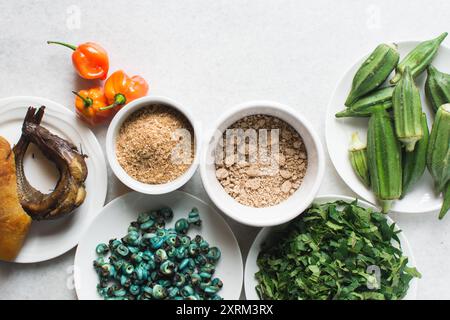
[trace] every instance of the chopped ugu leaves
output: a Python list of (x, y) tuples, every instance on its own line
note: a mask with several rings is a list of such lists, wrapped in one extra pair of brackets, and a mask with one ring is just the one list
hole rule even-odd
[(415, 277), (422, 277), (416, 268), (408, 267), (408, 258), (403, 256), (398, 236), (399, 230), (395, 230), (395, 224), (389, 224), (384, 214), (357, 206), (357, 201), (350, 203), (342, 201), (324, 204), (315, 204), (299, 217), (292, 221), (283, 232), (274, 236), (269, 243), (265, 243), (257, 259), (259, 270), (256, 274), (258, 295), (263, 299), (280, 300), (307, 299), (343, 299), (354, 300), (377, 299), (402, 299), (406, 294), (411, 280)]

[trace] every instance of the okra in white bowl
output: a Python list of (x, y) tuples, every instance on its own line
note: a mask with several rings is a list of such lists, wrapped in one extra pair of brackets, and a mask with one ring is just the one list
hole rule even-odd
[[(441, 147), (429, 148), (430, 135), (435, 126), (434, 122), (439, 105), (448, 101), (450, 86), (450, 49), (445, 44), (448, 40), (446, 31), (440, 35), (417, 41), (396, 41), (396, 45), (381, 46), (392, 53), (393, 59), (387, 59), (386, 53), (379, 54), (380, 45), (368, 56), (361, 58), (347, 71), (338, 84), (329, 103), (326, 122), (326, 138), (329, 154), (337, 172), (352, 190), (366, 200), (380, 207), (384, 212), (417, 213), (430, 213), (441, 210), (440, 218), (444, 215), (447, 208), (443, 203), (442, 188), (435, 188), (437, 178), (429, 173), (430, 163), (427, 154), (435, 150), (444, 155), (449, 143), (440, 143)], [(350, 95), (350, 102), (347, 107), (343, 106)], [(358, 133), (359, 139), (350, 139), (354, 134)], [(358, 98), (352, 102), (355, 91)], [(364, 156), (366, 161), (360, 161)]]

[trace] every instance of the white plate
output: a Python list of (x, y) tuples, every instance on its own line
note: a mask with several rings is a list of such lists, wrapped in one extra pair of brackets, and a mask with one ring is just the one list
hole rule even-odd
[[(273, 233), (286, 227), (288, 223), (280, 226), (263, 228), (256, 237), (249, 251), (245, 267), (244, 283), (245, 295), (248, 300), (259, 300), (259, 297), (255, 289), (258, 283), (254, 275), (259, 271), (256, 261), (262, 245), (266, 240), (268, 240)], [(400, 232), (399, 237), (402, 248), (403, 254), (408, 257), (409, 262), (408, 265), (417, 267), (408, 241), (403, 232)], [(349, 202), (354, 201), (354, 198), (336, 195), (318, 196), (314, 201), (314, 203), (325, 203), (340, 200)], [(409, 300), (413, 300), (417, 298), (417, 278), (413, 278), (410, 283), (410, 287), (407, 294), (404, 299)], [(376, 209), (375, 207), (365, 201), (359, 200), (358, 203), (361, 207)], [(392, 224), (393, 220), (386, 216), (389, 223)], [(396, 225), (396, 230), (398, 230), (400, 226)]]
[(76, 251), (74, 275), (76, 291), (79, 299), (86, 300), (96, 300), (101, 299), (96, 290), (98, 278), (92, 264), (96, 257), (95, 249), (98, 243), (107, 243), (110, 239), (123, 237), (126, 233), (130, 222), (135, 221), (140, 212), (166, 207), (172, 208), (174, 215), (173, 219), (166, 224), (170, 227), (180, 218), (186, 217), (189, 211), (194, 207), (198, 208), (203, 225), (199, 228), (192, 228), (187, 234), (192, 237), (199, 233), (212, 246), (216, 246), (220, 249), (222, 254), (217, 266), (214, 276), (220, 278), (225, 284), (218, 294), (228, 300), (238, 300), (242, 289), (243, 275), (243, 266), (240, 248), (232, 231), (223, 218), (212, 208), (201, 200), (185, 192), (175, 191), (168, 194), (158, 195), (148, 195), (132, 192), (118, 198), (107, 205), (95, 219), (81, 240)]
[[(62, 105), (43, 98), (33, 97), (13, 97), (0, 100), (0, 136), (5, 137), (12, 146), (20, 139), (23, 120), (29, 106), (39, 107), (43, 105), (47, 107), (42, 121), (42, 125), (59, 136), (70, 141), (79, 147), (81, 145), (84, 153), (88, 155), (86, 161), (88, 168), (88, 176), (86, 182), (87, 196), (84, 203), (71, 215), (60, 219), (49, 221), (33, 221), (31, 228), (23, 247), (14, 262), (21, 263), (30, 263), (39, 262), (51, 259), (63, 254), (77, 245), (81, 236), (99, 210), (103, 207), (106, 196), (107, 186), (107, 171), (104, 156), (100, 145), (91, 130), (81, 123), (72, 112)], [(36, 147), (31, 144), (27, 151), (24, 162), (26, 176), (32, 185), (44, 193), (55, 187), (58, 177), (58, 173), (56, 169), (42, 154)]]
[[(330, 157), (338, 173), (348, 186), (361, 197), (370, 202), (376, 205), (376, 199), (371, 190), (363, 185), (354, 172), (348, 158), (348, 150), (352, 133), (358, 131), (362, 141), (366, 141), (366, 135), (368, 123), (368, 118), (343, 118), (339, 119), (335, 118), (335, 113), (345, 108), (344, 103), (350, 89), (352, 80), (355, 73), (366, 57), (363, 57), (348, 70), (338, 84), (334, 92), (327, 109), (326, 130), (326, 141)], [(392, 209), (393, 212), (410, 213), (430, 212), (438, 210), (442, 204), (442, 197), (435, 194), (433, 186), (433, 180), (426, 169), (424, 175), (418, 183), (410, 189), (407, 194), (402, 200), (394, 202)], [(442, 45), (432, 64), (443, 72), (450, 72), (450, 49)], [(426, 77), (426, 71), (415, 80), (421, 92), (423, 110), (427, 115), (430, 131), (434, 114), (427, 102), (423, 90)], [(399, 42), (398, 47), (402, 59), (406, 54), (419, 44), (419, 41)]]

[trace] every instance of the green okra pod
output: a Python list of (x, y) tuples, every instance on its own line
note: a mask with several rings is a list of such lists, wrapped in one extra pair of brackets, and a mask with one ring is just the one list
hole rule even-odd
[(428, 101), (431, 105), (434, 111), (437, 112), (438, 108), (442, 105), (450, 102), (450, 75), (439, 71), (434, 67), (430, 65), (427, 70), (428, 76), (425, 85), (425, 94)]
[(427, 167), (435, 182), (437, 192), (443, 192), (450, 179), (450, 104), (445, 104), (439, 108), (436, 114), (434, 123), (430, 135), (427, 153)]
[(339, 112), (334, 115), (338, 118), (349, 117), (369, 117), (374, 110), (378, 105), (382, 105), (386, 110), (392, 108), (392, 95), (394, 90), (393, 86), (382, 88), (370, 93), (359, 99), (355, 103), (350, 106)]
[(403, 156), (403, 175), (402, 179), (403, 183), (402, 192), (402, 197), (404, 197), (409, 189), (421, 178), (425, 170), (426, 166), (427, 149), (428, 145), (429, 137), (429, 131), (427, 121), (426, 113), (422, 113), (421, 122), (423, 132), (423, 136), (421, 140), (417, 143), (415, 148), (413, 152), (405, 152)]
[(392, 44), (380, 44), (362, 64), (354, 76), (350, 92), (345, 102), (345, 106), (349, 107), (359, 98), (379, 87), (388, 77), (397, 65), (399, 60), (399, 54), (396, 45)]
[(430, 65), (436, 54), (442, 42), (448, 34), (446, 31), (439, 36), (433, 39), (425, 41), (421, 43), (410, 52), (398, 65), (396, 69), (396, 75), (390, 80), (391, 84), (395, 84), (401, 79), (406, 67), (411, 67), (411, 72), (414, 78), (420, 74)]
[(349, 156), (352, 167), (354, 171), (360, 180), (368, 187), (370, 186), (370, 181), (368, 169), (367, 156), (367, 148), (366, 144), (362, 143), (357, 132), (352, 134), (351, 142), (349, 150)]
[(379, 107), (371, 116), (369, 121), (367, 143), (367, 156), (371, 187), (374, 193), (381, 205), (383, 214), (389, 211), (393, 201), (400, 198), (402, 191), (402, 176), (401, 153), (400, 145), (395, 135), (394, 130), (389, 114), (383, 109)]
[(413, 152), (416, 142), (422, 138), (423, 132), (421, 123), (422, 111), (421, 100), (419, 90), (415, 84), (409, 67), (406, 68), (400, 81), (394, 89), (393, 98), (393, 105), (396, 134), (399, 140), (405, 147), (406, 151)]

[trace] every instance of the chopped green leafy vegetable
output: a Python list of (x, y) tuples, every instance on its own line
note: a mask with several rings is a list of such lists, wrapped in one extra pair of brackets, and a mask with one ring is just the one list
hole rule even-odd
[(390, 224), (382, 213), (359, 207), (356, 200), (351, 203), (340, 201), (324, 204), (314, 204), (299, 217), (292, 221), (282, 233), (277, 233), (269, 243), (264, 244), (257, 260), (259, 271), (255, 274), (258, 281), (256, 289), (261, 299), (282, 300), (307, 299), (323, 300), (328, 299), (363, 300), (369, 299), (384, 300), (402, 299), (407, 293), (410, 281), (415, 277), (420, 278), (420, 273), (414, 268), (407, 266), (408, 258), (403, 256), (398, 235), (401, 231), (395, 229), (395, 224)]

